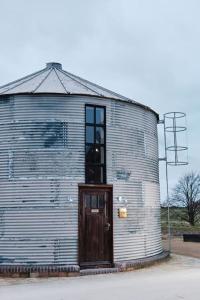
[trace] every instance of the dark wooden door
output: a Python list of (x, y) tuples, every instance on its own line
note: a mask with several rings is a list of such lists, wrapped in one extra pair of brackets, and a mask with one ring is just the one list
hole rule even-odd
[(112, 201), (112, 190), (107, 188), (102, 189), (92, 188), (80, 188), (80, 206), (79, 229), (79, 250), (80, 266), (95, 266), (108, 264), (112, 263)]

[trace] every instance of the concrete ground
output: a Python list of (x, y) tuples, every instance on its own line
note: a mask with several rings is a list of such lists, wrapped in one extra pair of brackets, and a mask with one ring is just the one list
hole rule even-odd
[(0, 279), (0, 300), (76, 300), (88, 300), (92, 299), (99, 300), (119, 300), (123, 299), (132, 300), (173, 300), (177, 299), (194, 300), (200, 300), (200, 294), (199, 286), (200, 276), (200, 259), (177, 255), (173, 255), (171, 260), (159, 264), (148, 268), (130, 272), (109, 274), (69, 278), (30, 279)]
[[(196, 258), (200, 258), (200, 243), (194, 242), (183, 242), (183, 238), (182, 237), (180, 238), (173, 238), (171, 241), (171, 247), (172, 253), (184, 255), (189, 256)], [(168, 242), (165, 238), (165, 240), (163, 240), (163, 248), (167, 250), (168, 250)]]

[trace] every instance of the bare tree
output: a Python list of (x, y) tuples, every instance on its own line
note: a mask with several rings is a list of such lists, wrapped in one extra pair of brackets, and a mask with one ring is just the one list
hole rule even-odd
[(185, 174), (178, 182), (172, 193), (171, 200), (171, 205), (175, 205), (181, 207), (185, 207), (187, 212), (186, 219), (192, 226), (194, 226), (198, 220), (200, 215), (200, 174), (199, 174), (192, 172), (191, 173)]

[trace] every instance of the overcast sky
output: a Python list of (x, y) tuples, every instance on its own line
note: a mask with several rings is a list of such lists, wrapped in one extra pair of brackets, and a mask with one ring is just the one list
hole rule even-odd
[[(179, 176), (190, 170), (199, 171), (200, 164), (199, 151), (200, 94), (200, 0), (195, 0), (72, 0), (36, 0), (32, 1), (22, 0), (0, 0), (0, 86), (8, 82), (43, 68), (48, 61), (54, 61), (61, 62), (64, 69), (131, 98), (151, 107), (157, 111), (162, 119), (163, 113), (170, 111), (183, 111), (187, 113), (189, 149), (189, 166), (185, 167), (170, 168), (170, 188), (175, 184)], [(161, 180), (161, 190), (162, 200), (165, 196), (164, 173), (164, 165), (162, 161), (160, 174)]]

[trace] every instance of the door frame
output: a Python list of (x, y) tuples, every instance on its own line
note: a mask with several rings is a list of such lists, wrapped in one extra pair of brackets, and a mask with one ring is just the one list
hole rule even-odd
[[(110, 203), (111, 212), (110, 216), (111, 220), (110, 219), (111, 225), (111, 246), (110, 244), (111, 250), (110, 248), (111, 254), (110, 252), (111, 256), (110, 267), (112, 267), (114, 262), (114, 258), (113, 241), (113, 185), (111, 184), (80, 184), (82, 183), (78, 184), (78, 261), (79, 267), (81, 263), (80, 258), (81, 253), (79, 252), (81, 251), (80, 246), (80, 204), (80, 191), (89, 190), (100, 190), (104, 191), (106, 190), (110, 192), (111, 204)], [(96, 267), (100, 265), (97, 262)]]

